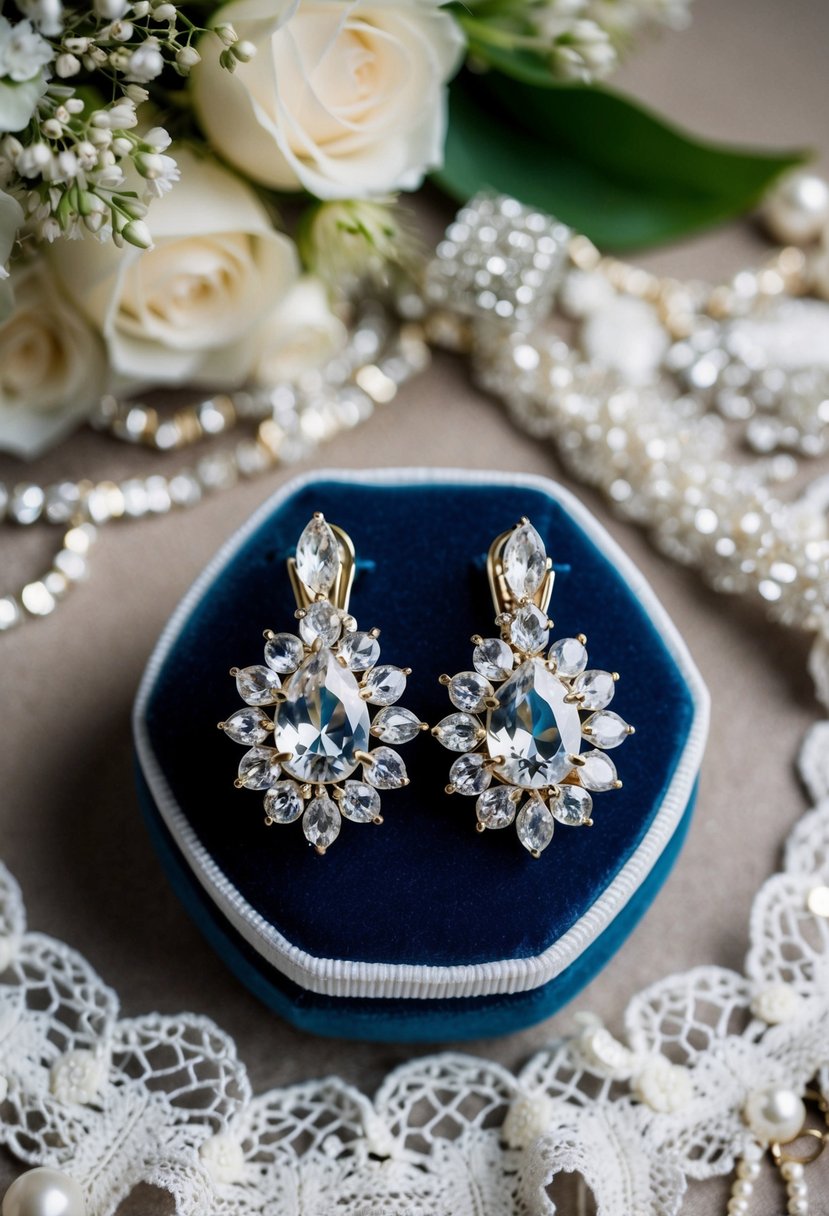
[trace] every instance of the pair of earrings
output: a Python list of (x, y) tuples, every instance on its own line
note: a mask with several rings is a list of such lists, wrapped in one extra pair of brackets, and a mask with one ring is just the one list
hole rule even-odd
[[(404, 762), (396, 749), (430, 727), (400, 703), (411, 670), (380, 662), (379, 628), (361, 631), (347, 609), (356, 566), (352, 538), (317, 512), (305, 528), (287, 568), (297, 603), (298, 634), (265, 632), (264, 664), (230, 670), (245, 706), (218, 725), (232, 740), (248, 748), (239, 765), (236, 787), (264, 791), (265, 823), (286, 824), (301, 819), (305, 838), (322, 855), (339, 835), (343, 818), (359, 824), (382, 824), (381, 794), (410, 784)], [(515, 826), (521, 844), (536, 858), (550, 844), (556, 821), (573, 826), (592, 825), (592, 794), (622, 787), (609, 752), (634, 730), (610, 709), (618, 674), (589, 668), (585, 635), (549, 642), (552, 623), (547, 616), (555, 575), (539, 534), (526, 518), (495, 539), (488, 554), (488, 574), (500, 637), (473, 636), (473, 670), (440, 677), (454, 709), (431, 732), (446, 749), (458, 754), (450, 768), (446, 793), (476, 797), (477, 831)]]

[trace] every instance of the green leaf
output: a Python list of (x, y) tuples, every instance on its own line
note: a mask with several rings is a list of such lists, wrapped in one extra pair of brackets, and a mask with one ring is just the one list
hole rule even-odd
[(438, 185), (461, 202), (485, 187), (513, 195), (568, 222), (604, 248), (628, 249), (676, 239), (742, 213), (753, 207), (778, 175), (803, 161), (805, 154), (752, 152), (695, 140), (629, 99), (603, 88), (553, 84), (543, 88), (493, 71), (480, 78), (464, 72), (452, 86), (444, 167), (434, 176)]

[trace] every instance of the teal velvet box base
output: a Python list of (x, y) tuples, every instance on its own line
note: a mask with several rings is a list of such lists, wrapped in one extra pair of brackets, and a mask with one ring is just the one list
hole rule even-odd
[[(374, 1040), (429, 1041), (508, 1033), (551, 1015), (605, 965), (643, 913), (669, 872), (689, 822), (707, 725), (707, 694), (684, 645), (640, 574), (585, 509), (563, 489), (543, 479), (467, 472), (406, 470), (352, 475), (333, 472), (300, 479), (277, 493), (220, 551), (175, 612), (150, 661), (134, 708), (139, 792), (154, 842), (176, 890), (215, 948), (252, 991), (293, 1024), (316, 1033)], [(413, 667), (404, 703), (432, 723), (451, 710), (437, 675), (471, 667), (470, 635), (494, 633), (484, 558), (492, 538), (526, 514), (540, 530), (557, 571), (551, 609), (555, 637), (587, 633), (590, 664), (622, 673), (613, 707), (638, 729), (615, 755), (624, 789), (597, 796), (593, 829), (559, 829), (538, 861), (522, 850), (513, 830), (477, 834), (473, 799), (444, 794), (451, 755), (426, 734), (403, 749), (412, 784), (383, 797), (384, 825), (377, 829), (348, 824), (324, 858), (310, 850), (297, 824), (265, 829), (260, 795), (232, 787), (241, 750), (216, 732), (215, 724), (239, 704), (228, 669), (261, 661), (263, 628), (290, 629), (295, 606), (285, 565), (300, 532), (315, 509), (343, 527), (354, 539), (359, 564), (350, 607), (362, 627), (381, 626), (384, 661)]]

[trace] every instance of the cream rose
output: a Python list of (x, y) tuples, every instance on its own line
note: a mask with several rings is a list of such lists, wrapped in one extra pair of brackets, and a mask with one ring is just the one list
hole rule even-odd
[(263, 316), (273, 310), (298, 278), (298, 260), (294, 243), (275, 229), (256, 195), (233, 174), (211, 162), (176, 149), (181, 179), (172, 191), (154, 202), (149, 219), (155, 245), (147, 251), (128, 246), (121, 250), (90, 238), (81, 241), (56, 243), (51, 254), (67, 290), (104, 338), (112, 370), (122, 384), (236, 384), (247, 377), (257, 350), (255, 333)]
[(283, 301), (265, 322), (258, 333), (258, 356), (254, 364), (253, 377), (258, 383), (268, 386), (299, 379), (304, 373), (319, 368), (344, 348), (347, 340), (346, 325), (331, 311), (326, 291), (320, 280), (307, 275), (298, 281)]
[(40, 258), (15, 267), (9, 280), (14, 294), (14, 310), (0, 326), (0, 449), (31, 459), (59, 440), (86, 417), (105, 387), (106, 363), (101, 341), (60, 291), (47, 260)]
[(221, 9), (215, 20), (232, 23), (240, 38), (256, 47), (256, 55), (232, 74), (220, 68), (216, 54), (204, 54), (191, 79), (197, 112), (210, 143), (223, 157), (254, 180), (280, 190), (305, 189), (321, 199), (356, 197), (417, 188), (427, 171), (442, 164), (446, 119), (446, 84), (459, 62), (465, 44), (458, 26), (435, 0), (235, 0)]

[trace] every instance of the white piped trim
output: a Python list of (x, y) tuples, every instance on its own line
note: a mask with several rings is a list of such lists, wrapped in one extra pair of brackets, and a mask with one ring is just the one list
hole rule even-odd
[[(133, 710), (133, 729), (140, 764), (160, 814), (177, 845), (205, 891), (242, 937), (272, 966), (305, 990), (337, 997), (411, 999), (474, 997), (530, 991), (549, 982), (573, 963), (611, 923), (646, 878), (673, 835), (688, 804), (699, 769), (707, 735), (709, 711), (709, 694), (682, 638), (642, 574), (602, 526), (573, 494), (550, 480), (538, 476), (450, 469), (388, 469), (358, 472), (321, 470), (296, 477), (280, 489), (225, 543), (185, 595), (165, 627), (145, 670)], [(689, 686), (694, 707), (692, 726), (664, 800), (639, 847), (589, 909), (565, 934), (538, 956), (464, 965), (441, 966), (366, 962), (318, 957), (298, 948), (250, 906), (204, 848), (174, 798), (150, 744), (145, 712), (155, 680), (194, 608), (232, 558), (271, 513), (313, 480), (375, 485), (463, 484), (516, 486), (541, 491), (560, 503), (615, 567), (634, 592)]]

